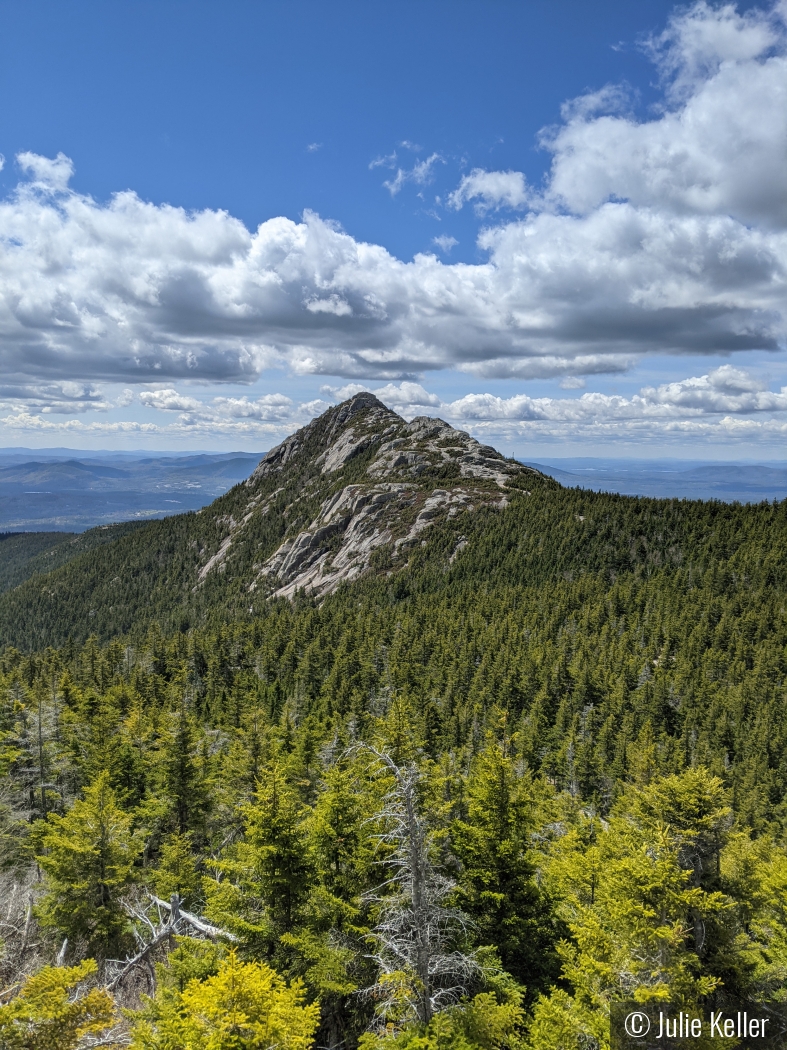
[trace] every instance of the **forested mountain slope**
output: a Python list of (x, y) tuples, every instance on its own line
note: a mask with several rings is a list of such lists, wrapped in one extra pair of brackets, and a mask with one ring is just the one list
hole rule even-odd
[(124, 522), (119, 524), (100, 526), (80, 534), (61, 532), (18, 532), (0, 533), (0, 593), (18, 586), (31, 577), (51, 572), (78, 556), (112, 542), (139, 527), (137, 522)]
[(33, 648), (93, 633), (104, 639), (158, 621), (166, 627), (207, 623), (213, 616), (250, 616), (270, 597), (291, 597), (297, 590), (324, 595), (368, 572), (406, 565), (412, 551), (427, 541), (441, 521), (468, 522), (485, 507), (505, 508), (516, 494), (538, 488), (558, 489), (554, 482), (435, 419), (419, 418), (408, 424), (371, 395), (363, 393), (330, 410), (266, 455), (251, 477), (200, 511), (150, 523), (101, 550), (96, 550), (49, 575), (32, 580), (0, 599), (0, 641)]
[(363, 395), (329, 412), (269, 453), (251, 478), (201, 513), (145, 525), (3, 595), (0, 666), (0, 887), (6, 917), (0, 959), (0, 1036), (42, 1032), (57, 1009), (92, 1018), (101, 1045), (233, 1047), (237, 1032), (214, 1033), (240, 1002), (283, 1026), (265, 1037), (293, 1050), (610, 1050), (610, 1007), (620, 1001), (669, 1001), (690, 1009), (787, 999), (787, 502), (749, 506), (622, 497), (566, 489), (433, 420), (406, 422)]

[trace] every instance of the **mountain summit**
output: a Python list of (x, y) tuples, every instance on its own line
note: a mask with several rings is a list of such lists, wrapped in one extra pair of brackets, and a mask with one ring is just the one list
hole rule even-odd
[(451, 522), (451, 551), (440, 553), (450, 564), (471, 540), (470, 518), (483, 508), (504, 511), (514, 490), (527, 495), (534, 484), (556, 486), (553, 481), (436, 418), (417, 417), (409, 423), (366, 392), (330, 409), (268, 452), (249, 478), (200, 511), (149, 522), (111, 542), (96, 546), (51, 573), (35, 576), (0, 597), (0, 641), (23, 647), (53, 644), (94, 633), (102, 639), (154, 622), (182, 628), (216, 618), (256, 616), (269, 598), (293, 598), (298, 591), (321, 598), (368, 573), (397, 573), (410, 563), (414, 549), (427, 545), (443, 523)]
[(522, 479), (539, 474), (434, 417), (418, 417), (408, 423), (366, 391), (329, 410), (266, 454), (245, 485), (249, 497), (232, 521), (218, 551), (199, 569), (199, 582), (222, 567), (250, 523), (276, 509), (286, 523), (285, 536), (276, 549), (254, 566), (248, 589), (279, 597), (292, 597), (297, 590), (326, 594), (368, 570), (374, 553), (386, 547), (389, 559), (396, 563), (415, 543), (424, 543), (423, 534), (436, 522), (490, 504), (501, 509), (507, 506), (509, 485), (522, 489)]

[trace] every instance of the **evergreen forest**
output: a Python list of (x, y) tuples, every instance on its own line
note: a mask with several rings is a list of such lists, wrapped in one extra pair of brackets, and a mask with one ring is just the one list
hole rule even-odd
[[(133, 1046), (134, 1050), (608, 1050), (613, 1004), (666, 1002), (687, 1007), (787, 1000), (787, 502), (753, 505), (642, 499), (565, 489), (537, 478), (508, 504), (440, 520), (404, 559), (381, 546), (368, 573), (328, 594), (248, 601), (228, 575), (199, 594), (176, 587), (177, 565), (153, 588), (123, 560), (160, 550), (150, 536), (188, 534), (194, 514), (137, 528), (74, 555), (51, 577), (41, 569), (6, 592), (0, 612), (0, 1046), (13, 1050)], [(97, 567), (132, 595), (119, 625), (111, 604), (78, 587)], [(46, 591), (54, 579), (67, 599), (47, 604)]]

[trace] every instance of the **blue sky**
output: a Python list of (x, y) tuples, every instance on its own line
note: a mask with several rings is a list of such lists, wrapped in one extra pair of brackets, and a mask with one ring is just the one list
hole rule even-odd
[(0, 336), (0, 445), (263, 449), (344, 395), (371, 388), (402, 414), (437, 413), (516, 455), (683, 455), (695, 458), (783, 458), (787, 428), (785, 345), (787, 58), (783, 5), (674, 5), (646, 0), (589, 4), (584, 0), (443, 2), (38, 3), (0, 3)]

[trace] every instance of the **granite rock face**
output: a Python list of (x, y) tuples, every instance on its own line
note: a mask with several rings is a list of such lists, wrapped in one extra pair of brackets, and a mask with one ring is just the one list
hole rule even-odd
[[(281, 542), (254, 564), (243, 585), (251, 595), (291, 598), (300, 590), (322, 596), (372, 570), (385, 571), (385, 565), (401, 565), (414, 545), (424, 543), (429, 530), (438, 522), (488, 506), (504, 511), (512, 489), (527, 495), (526, 478), (542, 478), (539, 472), (506, 457), (439, 419), (419, 416), (408, 423), (369, 393), (361, 393), (321, 415), (266, 454), (244, 485), (247, 495), (236, 512), (221, 521), (224, 534), (218, 547), (198, 569), (195, 590), (213, 573), (226, 571), (239, 544), (252, 542), (267, 514), (280, 521)], [(467, 543), (463, 537), (451, 557), (452, 562)]]

